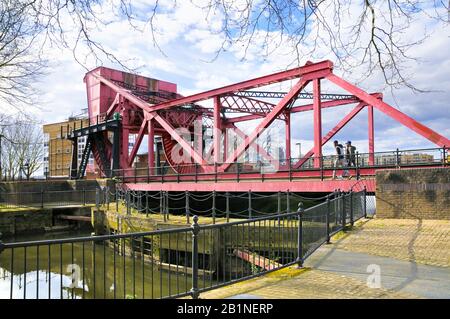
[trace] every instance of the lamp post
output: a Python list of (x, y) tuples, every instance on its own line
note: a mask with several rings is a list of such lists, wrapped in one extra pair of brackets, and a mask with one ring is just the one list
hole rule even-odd
[(297, 142), (296, 145), (298, 146), (299, 152), (299, 157), (300, 159), (302, 155), (301, 154), (301, 142)]

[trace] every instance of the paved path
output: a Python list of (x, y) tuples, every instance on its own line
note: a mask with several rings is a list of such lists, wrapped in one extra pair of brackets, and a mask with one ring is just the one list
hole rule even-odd
[[(284, 269), (258, 278), (201, 294), (201, 298), (365, 298), (450, 298), (450, 221), (386, 220), (374, 219), (361, 223), (342, 238), (332, 239), (333, 244), (321, 246), (305, 263), (306, 269), (300, 270), (293, 268)], [(367, 284), (369, 273), (367, 267), (380, 267), (381, 288), (370, 288)]]
[(328, 245), (322, 247), (305, 262), (305, 266), (343, 276), (356, 279), (362, 282), (367, 282), (368, 275), (374, 271), (367, 267), (379, 267), (380, 272), (381, 286), (386, 289), (398, 292), (411, 294), (423, 298), (450, 298), (450, 268), (424, 265), (412, 262), (395, 259), (395, 258), (376, 256), (363, 253), (353, 252), (333, 247), (333, 245)]

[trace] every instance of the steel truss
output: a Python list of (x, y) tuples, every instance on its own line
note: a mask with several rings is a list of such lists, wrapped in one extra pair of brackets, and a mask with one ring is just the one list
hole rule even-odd
[[(309, 158), (314, 157), (314, 168), (321, 166), (318, 159), (322, 157), (322, 146), (327, 142), (360, 112), (364, 108), (368, 108), (368, 139), (369, 153), (374, 154), (375, 150), (373, 117), (375, 109), (387, 115), (440, 147), (450, 146), (450, 140), (406, 115), (383, 101), (380, 93), (368, 93), (341, 78), (333, 73), (333, 62), (326, 60), (315, 63), (308, 63), (300, 67), (248, 80), (188, 96), (182, 96), (176, 92), (176, 86), (160, 81), (162, 89), (149, 88), (154, 80), (105, 68), (98, 68), (87, 73), (85, 77), (88, 93), (89, 113), (92, 118), (102, 113), (106, 120), (113, 118), (114, 113), (119, 113), (121, 118), (119, 152), (119, 165), (122, 170), (132, 166), (139, 148), (146, 135), (148, 143), (148, 167), (155, 167), (155, 137), (162, 137), (166, 158), (173, 170), (188, 163), (194, 163), (199, 172), (209, 173), (212, 169), (222, 172), (228, 172), (231, 165), (243, 155), (250, 147), (255, 148), (262, 157), (276, 161), (258, 142), (258, 138), (276, 119), (284, 121), (286, 130), (285, 142), (286, 158), (291, 158), (291, 114), (299, 112), (313, 111), (314, 129), (314, 147), (293, 166), (298, 168)], [(357, 105), (340, 120), (332, 130), (322, 137), (322, 108), (337, 107), (350, 104)], [(228, 130), (237, 128), (234, 124), (258, 119), (260, 121), (249, 135), (237, 131), (243, 141), (229, 152)], [(199, 133), (195, 131), (196, 120), (203, 121), (209, 119), (213, 133), (211, 150), (206, 155), (203, 149), (205, 128)], [(290, 80), (297, 81), (288, 92), (274, 92), (255, 89)], [(321, 92), (322, 81), (330, 81), (348, 94), (325, 94)], [(129, 152), (129, 134), (138, 134), (134, 145)], [(299, 99), (312, 99), (312, 104), (296, 104)], [(183, 154), (181, 162), (177, 162), (173, 155), (176, 151)], [(189, 133), (188, 140), (180, 131), (181, 127)], [(312, 84), (312, 93), (305, 92), (305, 88)], [(208, 100), (213, 102), (209, 106), (203, 106), (202, 103)], [(238, 116), (228, 117), (229, 112), (242, 114)], [(373, 165), (374, 158), (370, 157), (369, 162)], [(272, 99), (271, 102), (260, 99)], [(297, 125), (294, 129), (302, 129)], [(108, 150), (106, 156), (112, 153)]]

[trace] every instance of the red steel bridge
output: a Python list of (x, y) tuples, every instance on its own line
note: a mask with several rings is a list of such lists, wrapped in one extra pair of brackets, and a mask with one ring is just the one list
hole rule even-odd
[[(337, 189), (346, 190), (366, 187), (369, 192), (375, 192), (374, 177), (376, 170), (383, 168), (437, 167), (447, 165), (450, 140), (384, 102), (382, 94), (366, 92), (333, 73), (333, 64), (330, 60), (316, 63), (307, 62), (304, 66), (248, 80), (184, 97), (178, 93), (176, 84), (102, 67), (97, 68), (87, 73), (84, 79), (87, 90), (89, 117), (89, 125), (83, 127), (83, 122), (63, 129), (67, 137), (73, 141), (72, 178), (82, 178), (90, 152), (94, 154), (96, 164), (104, 177), (115, 176), (130, 189), (144, 191), (241, 191), (272, 192), (281, 191), (304, 192), (330, 192)], [(365, 107), (368, 111), (368, 154), (356, 154), (355, 164), (349, 169), (353, 179), (332, 179), (333, 169), (333, 156), (323, 156), (321, 148)], [(420, 150), (395, 150), (391, 152), (375, 153), (374, 134), (374, 108), (435, 144), (436, 149)], [(295, 113), (313, 111), (314, 147), (299, 158), (292, 158), (291, 153), (291, 130), (299, 128), (298, 123), (291, 123), (291, 115)], [(339, 107), (353, 104), (353, 109), (338, 120), (335, 127), (324, 135), (322, 129), (322, 109)], [(268, 150), (266, 131), (276, 120), (284, 123), (283, 150), (282, 154)], [(143, 166), (133, 166), (137, 153), (145, 139), (148, 144), (148, 163)], [(321, 92), (321, 84), (325, 81), (331, 82), (347, 94), (325, 94)], [(81, 136), (87, 136), (87, 144), (83, 152), (81, 162), (78, 166), (77, 139)], [(275, 83), (290, 82), (290, 91), (280, 92), (270, 89)], [(243, 123), (254, 123), (251, 132), (247, 134), (237, 127)], [(248, 159), (249, 148), (257, 154), (256, 158)], [(136, 136), (134, 145), (130, 146), (130, 134)], [(312, 90), (306, 91), (308, 85), (312, 86)]]

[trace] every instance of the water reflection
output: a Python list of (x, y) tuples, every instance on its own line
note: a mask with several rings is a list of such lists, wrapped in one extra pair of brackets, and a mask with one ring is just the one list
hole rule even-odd
[(156, 298), (183, 293), (189, 290), (191, 286), (191, 279), (186, 269), (180, 272), (164, 270), (160, 271), (161, 264), (157, 262), (150, 262), (147, 257), (145, 261), (136, 253), (135, 259), (120, 252), (117, 246), (111, 243), (107, 245), (86, 242), (71, 244), (59, 244), (25, 248), (7, 249), (0, 254), (0, 298), (25, 298), (29, 299), (66, 298)]

